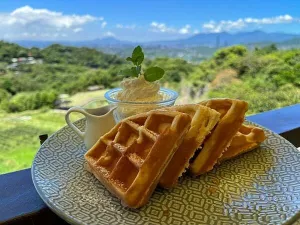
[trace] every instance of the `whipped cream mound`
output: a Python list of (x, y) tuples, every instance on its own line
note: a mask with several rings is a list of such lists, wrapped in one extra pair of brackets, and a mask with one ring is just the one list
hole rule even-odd
[(122, 81), (120, 85), (122, 89), (117, 95), (116, 98), (121, 101), (140, 102), (157, 102), (162, 100), (163, 96), (159, 93), (160, 85), (156, 82), (149, 82), (145, 80), (143, 75), (138, 76), (140, 77), (134, 78), (126, 78)]

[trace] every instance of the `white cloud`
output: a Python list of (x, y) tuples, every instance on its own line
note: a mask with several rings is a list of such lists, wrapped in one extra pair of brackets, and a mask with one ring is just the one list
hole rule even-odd
[(150, 31), (154, 32), (169, 33), (187, 34), (191, 33), (190, 32), (191, 26), (188, 24), (181, 28), (177, 29), (172, 27), (168, 27), (166, 24), (162, 23), (152, 22), (150, 25)]
[(186, 25), (180, 29), (179, 30), (178, 32), (181, 34), (186, 34), (190, 33), (190, 30), (191, 26), (187, 24), (188, 25)]
[(105, 22), (104, 20), (101, 24), (101, 28), (105, 28), (105, 27), (107, 24), (106, 20)]
[(108, 32), (103, 33), (103, 36), (110, 37), (115, 37), (116, 35), (110, 31), (106, 31)]
[(137, 27), (136, 26), (135, 24), (130, 25), (116, 24), (116, 28), (123, 29), (128, 29), (133, 30)]
[(25, 6), (19, 8), (8, 14), (0, 14), (0, 25), (6, 25), (10, 26), (14, 25), (23, 26), (31, 26), (39, 24), (40, 26), (44, 26), (58, 28), (71, 28), (85, 24), (91, 22), (98, 20), (103, 20), (103, 18), (99, 18), (89, 15), (67, 15), (60, 12), (51, 11), (47, 9), (35, 9), (29, 6)]
[(291, 23), (296, 22), (300, 22), (299, 18), (294, 18), (287, 14), (286, 15), (282, 15), (274, 17), (266, 18), (259, 18), (261, 19), (248, 17), (249, 18), (241, 18), (237, 20), (234, 21), (230, 20), (222, 20), (219, 22), (211, 21), (202, 25), (202, 27), (205, 31), (212, 32), (218, 32), (235, 30), (239, 30), (248, 26), (252, 24), (253, 25), (259, 25), (276, 24)]
[(163, 23), (152, 22), (150, 25), (151, 29), (151, 31), (156, 32), (168, 33), (172, 33), (176, 32), (176, 29), (169, 27), (168, 27)]
[(198, 29), (196, 29), (192, 32), (195, 34), (199, 34), (200, 33)]
[(22, 34), (21, 32), (21, 36), (27, 38), (43, 37), (46, 38), (44, 37), (49, 37), (47, 38), (52, 37), (56, 38), (59, 37), (65, 37), (69, 36), (65, 33), (57, 33), (59, 32), (53, 33), (34, 33), (36, 32), (31, 33), (27, 32), (23, 32)]
[[(65, 14), (61, 12), (52, 11), (47, 9), (39, 9), (33, 8), (29, 6), (23, 6), (9, 13), (0, 12), (0, 31), (9, 31), (12, 37), (16, 39), (26, 37), (66, 37), (68, 33), (72, 32), (77, 33), (83, 30), (82, 26), (86, 24), (98, 21), (102, 21), (102, 24), (106, 22), (103, 17), (98, 17), (87, 15)], [(5, 37), (0, 33), (0, 38)], [(21, 35), (25, 33), (29, 35)], [(53, 34), (54, 35), (44, 35), (47, 34)], [(31, 35), (35, 33), (37, 35)]]
[(247, 23), (265, 24), (271, 24), (286, 23), (290, 23), (295, 21), (295, 19), (297, 20), (299, 19), (294, 18), (291, 16), (287, 14), (286, 15), (276, 16), (278, 17), (264, 18), (260, 19), (250, 18), (246, 18), (243, 20)]
[(81, 32), (83, 29), (81, 28), (74, 28), (73, 31), (75, 33)]

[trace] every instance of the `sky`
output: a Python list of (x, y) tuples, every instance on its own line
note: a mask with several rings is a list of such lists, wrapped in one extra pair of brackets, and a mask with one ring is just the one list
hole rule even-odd
[(0, 39), (9, 40), (68, 40), (72, 41), (87, 40), (109, 37), (114, 37), (121, 40), (136, 41), (144, 42), (149, 41), (183, 39), (201, 33), (231, 32), (232, 33), (259, 30), (270, 32), (280, 32), (300, 34), (300, 0), (248, 0), (180, 0), (174, 1), (164, 0), (60, 0), (42, 1), (38, 0), (0, 0)]

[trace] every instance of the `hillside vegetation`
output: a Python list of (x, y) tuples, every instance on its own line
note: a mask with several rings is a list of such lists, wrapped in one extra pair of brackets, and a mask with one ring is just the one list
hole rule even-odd
[[(23, 48), (15, 44), (0, 42), (0, 118), (2, 122), (0, 126), (0, 173), (8, 172), (29, 167), (40, 144), (38, 138), (39, 134), (51, 134), (65, 125), (64, 116), (66, 112), (52, 109), (57, 107), (57, 100), (60, 94), (70, 94), (70, 103), (74, 105), (87, 103), (93, 97), (103, 97), (104, 90), (87, 93), (87, 87), (94, 85), (98, 85), (105, 89), (116, 87), (123, 78), (118, 75), (119, 71), (129, 65), (119, 56), (105, 54), (93, 49), (69, 47), (58, 45), (53, 45), (41, 50), (36, 48), (29, 49)], [(226, 97), (243, 99), (249, 102), (249, 109), (248, 114), (260, 112), (293, 104), (300, 102), (300, 49), (288, 50), (279, 50), (273, 45), (249, 51), (245, 46), (236, 46), (219, 49), (212, 57), (197, 65), (191, 64), (184, 60), (171, 58), (157, 58), (145, 61), (145, 68), (152, 66), (158, 66), (164, 68), (166, 73), (161, 82), (162, 86), (172, 88), (181, 93), (177, 103), (186, 103), (197, 102), (203, 99), (217, 97)], [(28, 55), (36, 59), (36, 63), (18, 62), (27, 59)], [(15, 64), (12, 68), (12, 58)], [(103, 103), (103, 98), (98, 102)]]
[(275, 45), (270, 46), (255, 50), (251, 52), (247, 50), (244, 46), (235, 46), (222, 49), (216, 52), (212, 58), (200, 64), (190, 76), (189, 82), (197, 89), (205, 87), (208, 91), (206, 97), (212, 98), (217, 97), (225, 97), (242, 99), (249, 102), (249, 109), (248, 113), (256, 113), (288, 105), (295, 104), (300, 102), (300, 49), (282, 51), (277, 50)]
[[(263, 48), (257, 48), (253, 51), (249, 51), (245, 46), (234, 46), (221, 49), (215, 52), (213, 56), (197, 65), (191, 64), (182, 59), (166, 58), (158, 58), (146, 61), (145, 66), (159, 66), (165, 69), (166, 74), (161, 81), (162, 85), (174, 88), (181, 93), (183, 98), (196, 102), (200, 99), (211, 97), (227, 97), (243, 99), (249, 101), (250, 105), (249, 113), (255, 113), (299, 102), (300, 72), (300, 49), (288, 50), (278, 50), (274, 44)], [(54, 101), (61, 93), (73, 94), (84, 91), (91, 85), (100, 85), (107, 89), (117, 86), (122, 77), (118, 76), (119, 71), (126, 66), (126, 61), (117, 56), (106, 54), (93, 49), (61, 46), (56, 44), (41, 50), (36, 48), (27, 49), (14, 44), (0, 42), (0, 94), (0, 108), (7, 112), (15, 112), (38, 109), (42, 107), (55, 107)], [(20, 63), (15, 69), (6, 69), (11, 62), (12, 58), (27, 57), (28, 55), (42, 60), (43, 63), (32, 64)]]

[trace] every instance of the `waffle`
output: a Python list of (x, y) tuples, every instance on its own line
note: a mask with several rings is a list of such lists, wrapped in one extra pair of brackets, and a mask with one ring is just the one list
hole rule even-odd
[(192, 120), (191, 127), (186, 135), (183, 140), (182, 144), (178, 148), (163, 174), (159, 182), (160, 186), (166, 188), (170, 188), (176, 185), (178, 179), (186, 169), (189, 165), (189, 160), (191, 159), (195, 152), (201, 145), (206, 136), (207, 136), (217, 123), (219, 120), (220, 114), (214, 110), (204, 106), (195, 104), (184, 105), (176, 106), (165, 108), (165, 110), (182, 112), (187, 114), (191, 116)]
[(213, 169), (213, 167), (226, 149), (229, 145), (234, 135), (236, 134), (243, 122), (245, 113), (249, 105), (244, 101), (232, 99), (212, 99), (198, 103), (204, 105), (216, 110), (221, 114), (221, 118), (219, 122), (209, 137), (203, 142), (203, 147), (195, 159), (190, 165), (191, 172), (195, 175), (199, 175), (207, 172)]
[(263, 129), (254, 126), (248, 125), (243, 124), (237, 133), (232, 140), (230, 145), (226, 151), (224, 153), (219, 160), (221, 162), (232, 158), (249, 151), (257, 147), (262, 142), (266, 139), (265, 133), (264, 133)]
[(181, 143), (190, 126), (191, 119), (189, 115), (177, 112), (161, 111), (152, 111), (146, 113), (135, 115), (124, 120), (119, 123), (109, 132), (100, 138), (96, 144), (86, 153), (85, 158), (87, 162), (87, 169), (95, 175), (110, 192), (120, 198), (123, 205), (133, 208), (138, 208), (146, 204), (158, 183), (162, 174), (178, 147)]

